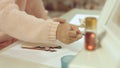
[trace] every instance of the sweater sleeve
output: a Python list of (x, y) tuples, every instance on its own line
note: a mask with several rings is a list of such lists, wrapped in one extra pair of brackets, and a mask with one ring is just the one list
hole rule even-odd
[(56, 30), (59, 23), (57, 22), (55, 22), (49, 19), (45, 20), (44, 19), (36, 18), (35, 16), (29, 15), (25, 12), (23, 11), (19, 11), (18, 6), (16, 4), (10, 3), (12, 4), (8, 4), (2, 9), (0, 9), (1, 10), (0, 13), (0, 29), (4, 32), (11, 36), (23, 41), (35, 43), (54, 43), (56, 39)]

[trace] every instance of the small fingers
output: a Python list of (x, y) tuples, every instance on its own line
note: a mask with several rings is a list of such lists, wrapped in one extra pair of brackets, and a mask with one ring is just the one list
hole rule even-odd
[(77, 39), (81, 39), (82, 38), (82, 34), (78, 34), (77, 37)]
[(71, 37), (76, 38), (77, 36), (77, 32), (75, 31), (69, 31), (69, 37)]
[(75, 31), (71, 30), (73, 31), (69, 31), (69, 37), (71, 37), (75, 38), (80, 34), (81, 36), (81, 32)]
[(59, 18), (54, 18), (54, 21), (59, 22), (61, 23), (59, 24), (65, 23), (67, 21), (65, 19)]
[(70, 37), (69, 39), (69, 43), (75, 42), (76, 41), (82, 38), (82, 34), (79, 34), (75, 37)]
[(64, 19), (59, 19), (57, 20), (61, 23), (65, 23), (67, 21)]
[(78, 35), (79, 34), (81, 33), (78, 27), (74, 25), (71, 25), (71, 29), (76, 31)]

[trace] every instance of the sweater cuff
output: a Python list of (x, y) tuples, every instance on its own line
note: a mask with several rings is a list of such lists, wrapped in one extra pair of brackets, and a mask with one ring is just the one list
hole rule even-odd
[(53, 45), (56, 41), (56, 34), (57, 28), (59, 24), (59, 22), (53, 22), (53, 20), (50, 24), (50, 28), (49, 39), (50, 43), (53, 43)]

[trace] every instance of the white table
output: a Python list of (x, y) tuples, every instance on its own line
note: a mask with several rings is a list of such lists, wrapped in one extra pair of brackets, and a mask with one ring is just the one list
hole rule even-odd
[[(12, 51), (10, 56), (10, 52), (8, 55), (8, 53), (11, 48), (13, 48), (23, 42), (18, 42), (20, 41), (17, 42), (6, 48), (2, 51), (1, 50), (0, 57), (0, 61), (1, 59), (0, 64), (0, 68), (54, 68), (49, 65), (46, 65), (38, 63), (40, 61), (37, 62), (29, 60), (23, 59), (19, 57), (13, 57), (12, 54)], [(73, 17), (75, 14), (87, 14), (98, 15), (99, 13), (99, 11), (96, 11), (84, 10), (75, 9), (71, 11), (62, 16), (62, 18), (64, 18), (68, 21), (70, 21)], [(80, 55), (78, 54), (75, 59), (75, 60), (72, 61), (74, 62), (71, 62), (70, 68), (77, 68), (80, 66), (78, 65), (83, 63), (80, 61), (85, 61), (81, 58), (79, 60), (79, 57), (84, 57), (87, 55), (89, 56), (90, 55), (88, 51), (88, 53), (85, 52), (86, 54), (84, 54), (84, 50), (81, 52), (80, 53)], [(83, 39), (81, 40), (80, 40), (75, 43), (72, 44), (80, 46), (78, 45), (82, 46), (80, 48), (80, 51), (83, 46), (84, 44), (84, 39)], [(92, 53), (93, 57), (95, 57), (94, 52)], [(84, 55), (81, 56), (81, 53), (83, 53)], [(88, 60), (86, 59), (85, 59), (86, 62)], [(90, 63), (94, 65), (96, 64)], [(30, 57), (33, 55), (31, 53), (31, 56)], [(30, 58), (32, 59), (33, 59), (35, 58)], [(96, 58), (95, 61), (97, 61)], [(78, 62), (79, 62), (79, 63), (75, 63)]]

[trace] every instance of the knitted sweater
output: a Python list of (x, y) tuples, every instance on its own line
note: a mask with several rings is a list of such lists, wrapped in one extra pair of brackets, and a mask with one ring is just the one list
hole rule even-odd
[(0, 0), (0, 30), (5, 33), (13, 37), (23, 41), (35, 43), (54, 43), (56, 40), (56, 33), (57, 27), (59, 23), (60, 22), (55, 22), (51, 19), (46, 18), (48, 17), (47, 14), (46, 10), (45, 10), (43, 5), (42, 0)]

